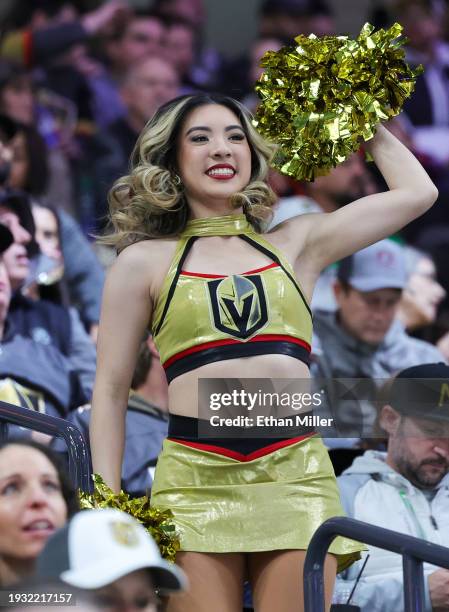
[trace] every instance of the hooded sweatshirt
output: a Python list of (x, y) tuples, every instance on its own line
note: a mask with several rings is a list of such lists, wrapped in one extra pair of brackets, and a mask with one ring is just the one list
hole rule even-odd
[[(386, 463), (386, 454), (378, 451), (367, 451), (361, 456), (356, 458), (351, 467), (344, 471), (338, 480), (343, 506), (348, 516), (378, 526), (423, 539), (449, 548), (449, 474), (446, 474), (434, 490), (424, 493)], [(400, 555), (381, 549), (369, 547), (369, 558), (359, 583), (356, 588), (352, 602), (358, 604), (364, 612), (400, 612), (404, 610), (403, 596), (402, 559)], [(337, 594), (352, 588), (355, 579), (361, 568), (361, 562), (357, 563), (339, 578), (336, 587)], [(428, 588), (427, 577), (439, 568), (425, 563), (424, 568), (426, 599), (426, 612), (432, 612)]]
[[(399, 371), (417, 365), (445, 361), (444, 357), (436, 347), (429, 343), (409, 336), (400, 322), (394, 320), (382, 342), (378, 345), (372, 345), (357, 339), (348, 333), (338, 322), (334, 312), (315, 311), (314, 316), (314, 334), (312, 344), (313, 361), (311, 367), (312, 377), (322, 379), (326, 393), (327, 412), (332, 412), (340, 436), (352, 437), (370, 437), (372, 425), (375, 419), (376, 411), (374, 404), (367, 401), (346, 401), (342, 404), (338, 387), (332, 379), (364, 378), (373, 381), (373, 392), (388, 379)], [(333, 437), (330, 433), (323, 431), (323, 437)], [(348, 427), (342, 435), (342, 427)], [(326, 411), (323, 406), (322, 412), (324, 417)]]

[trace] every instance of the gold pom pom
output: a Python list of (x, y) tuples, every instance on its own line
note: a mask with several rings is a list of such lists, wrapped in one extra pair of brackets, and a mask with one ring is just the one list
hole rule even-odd
[(337, 36), (318, 38), (313, 34), (308, 37), (301, 35), (296, 38), (297, 47), (285, 47), (276, 52), (268, 51), (263, 57), (260, 64), (266, 69), (255, 86), (261, 101), (253, 122), (262, 135), (280, 146), (272, 164), (281, 172), (299, 180), (310, 180), (325, 174), (359, 148), (362, 139), (369, 140), (374, 134), (377, 123), (399, 114), (405, 100), (412, 94), (417, 76), (422, 72), (422, 66), (412, 70), (404, 60), (403, 39), (397, 40), (403, 28), (396, 23), (388, 29), (375, 32), (372, 25), (365, 23), (356, 41), (344, 36)]
[(176, 554), (180, 547), (179, 540), (175, 531), (175, 527), (171, 521), (172, 513), (168, 510), (163, 511), (156, 508), (150, 508), (150, 499), (146, 496), (138, 498), (130, 498), (129, 494), (122, 491), (117, 495), (109, 488), (99, 474), (93, 474), (94, 492), (90, 494), (79, 491), (80, 508), (85, 509), (112, 508), (118, 509), (131, 515), (145, 527), (158, 545), (162, 557), (174, 563)]

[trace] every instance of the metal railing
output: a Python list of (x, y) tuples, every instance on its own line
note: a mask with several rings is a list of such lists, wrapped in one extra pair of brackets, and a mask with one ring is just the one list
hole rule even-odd
[(449, 549), (427, 541), (345, 517), (337, 517), (325, 521), (317, 530), (312, 538), (307, 551), (304, 568), (304, 594), (305, 612), (325, 612), (323, 571), (325, 557), (332, 542), (337, 536), (343, 536), (373, 546), (401, 554), (403, 558), (404, 584), (404, 612), (424, 612), (424, 577), (422, 563), (424, 561), (440, 567), (449, 569)]
[(69, 472), (73, 485), (86, 492), (91, 490), (90, 464), (88, 447), (79, 429), (64, 419), (43, 414), (0, 401), (0, 440), (6, 440), (8, 433), (8, 424), (16, 425), (52, 436), (62, 437), (67, 447)]

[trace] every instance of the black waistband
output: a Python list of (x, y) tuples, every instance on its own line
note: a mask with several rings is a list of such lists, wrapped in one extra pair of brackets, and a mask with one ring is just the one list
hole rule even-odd
[(199, 419), (177, 415), (169, 414), (168, 438), (180, 441), (198, 443), (222, 448), (243, 454), (248, 454), (277, 443), (285, 441), (290, 437), (297, 437), (310, 435), (316, 432), (314, 427), (303, 427), (292, 436), (288, 435), (269, 437), (265, 435), (266, 430), (261, 431), (259, 437), (242, 437), (228, 438), (220, 437), (216, 438), (201, 434), (202, 429)]
[(215, 362), (224, 360), (268, 354), (281, 354), (293, 357), (308, 365), (310, 360), (310, 353), (306, 348), (293, 342), (274, 340), (267, 341), (239, 343), (209, 348), (200, 351), (180, 358), (164, 369), (165, 371), (168, 383), (178, 376), (204, 365)]

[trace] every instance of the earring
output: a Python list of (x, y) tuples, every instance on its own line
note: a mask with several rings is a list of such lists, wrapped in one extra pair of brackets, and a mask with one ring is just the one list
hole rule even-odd
[(176, 186), (180, 186), (181, 184), (181, 179), (178, 174), (174, 173), (172, 176), (173, 181)]

